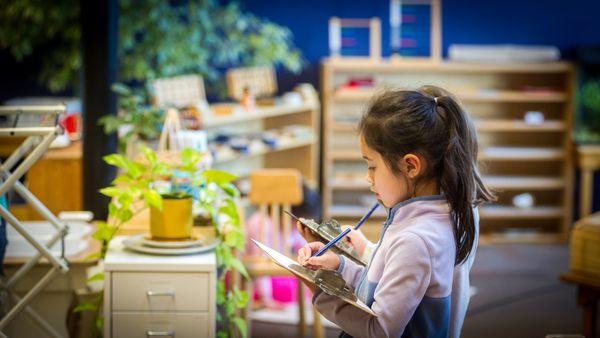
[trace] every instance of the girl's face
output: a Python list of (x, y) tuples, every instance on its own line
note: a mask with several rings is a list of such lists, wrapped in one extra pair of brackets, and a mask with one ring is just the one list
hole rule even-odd
[(386, 208), (390, 208), (398, 203), (409, 199), (412, 195), (410, 192), (412, 186), (404, 175), (399, 176), (395, 175), (387, 165), (380, 154), (368, 146), (360, 136), (360, 150), (364, 159), (367, 163), (368, 168), (366, 178), (371, 187), (371, 191), (375, 193), (377, 198)]

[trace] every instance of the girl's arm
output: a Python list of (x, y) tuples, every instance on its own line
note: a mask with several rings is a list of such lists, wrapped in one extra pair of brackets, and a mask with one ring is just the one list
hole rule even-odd
[[(340, 326), (347, 333), (355, 337), (400, 337), (423, 298), (430, 282), (431, 272), (430, 253), (424, 241), (416, 234), (407, 232), (390, 246), (385, 249), (383, 274), (379, 281), (366, 281), (368, 289), (374, 288), (374, 301), (371, 306), (372, 310), (379, 317), (375, 317), (333, 296), (328, 295), (322, 292), (316, 294), (313, 299), (315, 306), (326, 318)], [(345, 268), (351, 264), (345, 260), (347, 264)]]

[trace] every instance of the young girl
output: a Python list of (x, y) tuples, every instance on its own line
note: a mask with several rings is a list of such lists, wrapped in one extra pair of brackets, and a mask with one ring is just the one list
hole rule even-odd
[[(359, 124), (360, 151), (368, 166), (366, 178), (380, 203), (388, 209), (388, 216), (370, 262), (366, 268), (330, 251), (319, 257), (310, 256), (324, 245), (319, 242), (311, 242), (299, 250), (298, 262), (312, 269), (337, 269), (360, 299), (368, 305), (378, 317), (373, 316), (317, 289), (312, 300), (319, 312), (344, 330), (343, 337), (446, 337), (459, 335), (469, 297), (468, 274), (477, 244), (478, 224), (477, 205), (494, 199), (492, 193), (484, 186), (477, 168), (477, 143), (475, 130), (469, 118), (453, 97), (440, 88), (428, 86), (415, 91), (392, 91), (375, 98)], [(306, 240), (312, 240), (310, 233), (298, 225)]]

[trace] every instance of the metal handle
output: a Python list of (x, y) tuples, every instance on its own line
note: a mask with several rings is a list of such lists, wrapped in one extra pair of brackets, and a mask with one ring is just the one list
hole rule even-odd
[(166, 296), (175, 297), (175, 293), (174, 291), (158, 292), (151, 291), (147, 291), (146, 293), (148, 297), (153, 296)]
[(146, 336), (149, 337), (174, 337), (175, 335), (174, 331), (163, 332), (161, 331), (146, 331)]

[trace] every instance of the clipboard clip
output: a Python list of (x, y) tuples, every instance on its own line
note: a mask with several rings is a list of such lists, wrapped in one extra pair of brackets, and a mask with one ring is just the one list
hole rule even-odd
[[(318, 223), (311, 219), (301, 218), (287, 211), (283, 211), (287, 214), (311, 230), (313, 234), (317, 235), (323, 243), (327, 243), (334, 239), (338, 235), (342, 232), (341, 226), (337, 220), (333, 219), (319, 223)], [(360, 257), (356, 251), (349, 245), (343, 241), (338, 241), (332, 249), (337, 253), (347, 257), (359, 265), (366, 266), (367, 262)]]
[(335, 270), (324, 269), (320, 269), (316, 271), (314, 280), (315, 284), (321, 288), (325, 293), (330, 295), (344, 298), (349, 299), (353, 301), (357, 301), (357, 297), (348, 287), (345, 281), (342, 276), (339, 272)]

